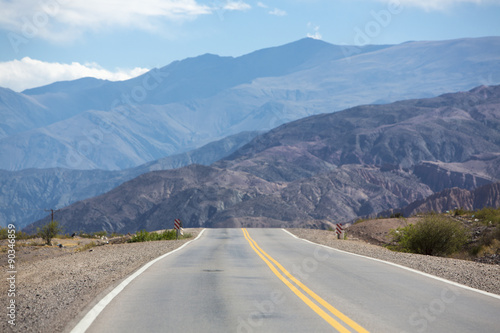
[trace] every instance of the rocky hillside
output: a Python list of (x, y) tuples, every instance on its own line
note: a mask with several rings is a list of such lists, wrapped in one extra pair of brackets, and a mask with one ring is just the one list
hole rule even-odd
[(314, 116), (283, 125), (256, 138), (230, 156), (208, 167), (192, 166), (176, 170), (145, 174), (99, 197), (74, 204), (58, 212), (58, 218), (68, 231), (77, 230), (95, 231), (102, 230), (125, 232), (145, 228), (149, 230), (170, 225), (173, 219), (180, 218), (188, 227), (211, 226), (307, 226), (326, 227), (333, 222), (344, 222), (360, 216), (376, 214), (389, 209), (404, 207), (415, 201), (424, 199), (442, 188), (451, 187), (473, 188), (480, 185), (499, 181), (497, 160), (500, 155), (500, 86), (487, 87), (483, 86), (467, 92), (443, 95), (432, 99), (400, 101), (392, 104), (361, 106), (336, 113)]
[[(114, 230), (118, 232), (133, 232), (140, 229), (155, 230), (169, 228), (174, 221), (168, 217), (182, 218), (185, 227), (196, 224), (201, 225), (199, 221), (205, 221), (210, 218), (220, 210), (226, 209), (243, 200), (262, 195), (270, 195), (278, 189), (278, 185), (264, 180), (250, 174), (197, 165), (182, 168), (168, 171), (157, 171), (148, 173), (125, 183), (111, 191), (95, 198), (78, 202), (58, 212), (57, 216), (66, 230)], [(177, 210), (178, 214), (173, 216), (170, 210)], [(29, 227), (25, 230), (32, 231), (33, 229)]]
[(78, 201), (93, 197), (109, 191), (123, 183), (140, 175), (151, 171), (172, 169), (177, 168), (195, 163), (205, 165), (209, 165), (233, 152), (256, 136), (259, 132), (243, 132), (206, 145), (193, 151), (166, 157), (134, 168), (116, 171), (96, 170), (76, 170), (60, 168), (40, 169), (30, 169), (18, 171), (10, 171), (0, 170), (0, 227), (4, 227), (9, 223), (15, 222), (18, 227), (23, 227), (45, 216), (47, 208), (59, 209)]
[(434, 194), (422, 200), (418, 200), (403, 208), (388, 211), (381, 214), (383, 216), (399, 213), (406, 217), (415, 215), (420, 213), (435, 212), (441, 213), (448, 211), (452, 211), (459, 208), (469, 211), (479, 210), (485, 207), (500, 207), (500, 183), (494, 183), (482, 186), (474, 190), (470, 190), (454, 187)]
[[(387, 170), (400, 168), (409, 170), (422, 163), (439, 162), (444, 170), (452, 163), (464, 163), (474, 161), (482, 162), (485, 166), (469, 167), (464, 164), (462, 170), (489, 181), (498, 176), (498, 167), (493, 171), (500, 149), (500, 86), (490, 87), (483, 86), (464, 93), (447, 94), (434, 98), (403, 101), (385, 105), (374, 105), (360, 106), (340, 112), (311, 117), (286, 124), (257, 138), (217, 165), (228, 168), (250, 172), (269, 180), (288, 181), (305, 177), (343, 165), (353, 164), (362, 165), (375, 165)], [(431, 178), (428, 185), (437, 186)], [(421, 172), (424, 182), (426, 172)]]
[[(104, 230), (123, 233), (134, 232), (140, 229), (155, 230), (171, 227), (174, 218), (181, 218), (185, 227), (238, 227), (243, 226), (276, 227), (290, 226), (324, 228), (332, 226), (332, 222), (380, 211), (391, 207), (404, 205), (411, 201), (432, 194), (427, 187), (419, 183), (417, 179), (403, 173), (393, 172), (385, 173), (375, 168), (341, 168), (309, 178), (288, 183), (271, 182), (246, 172), (195, 165), (178, 169), (147, 173), (121, 185), (106, 194), (90, 199), (78, 202), (57, 212), (56, 217), (62, 224), (67, 233), (81, 230), (90, 232)], [(24, 231), (31, 232), (36, 231), (36, 226), (47, 222), (47, 218), (27, 227)]]

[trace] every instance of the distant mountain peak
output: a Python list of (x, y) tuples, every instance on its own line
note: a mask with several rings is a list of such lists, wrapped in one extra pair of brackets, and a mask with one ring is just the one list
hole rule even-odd
[(334, 45), (323, 40), (311, 37), (305, 37), (303, 38), (298, 40), (290, 43), (284, 44), (287, 45), (295, 44), (300, 45)]

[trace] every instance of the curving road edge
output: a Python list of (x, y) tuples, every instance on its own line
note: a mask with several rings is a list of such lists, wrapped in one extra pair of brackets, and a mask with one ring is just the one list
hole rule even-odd
[(79, 322), (69, 333), (83, 333), (87, 330), (97, 317), (112, 300), (131, 282), (137, 277), (145, 271), (151, 266), (158, 261), (182, 249), (192, 242), (200, 238), (206, 229), (203, 229), (196, 238), (187, 242), (178, 248), (166, 253), (147, 263), (123, 281), (96, 304)]
[(390, 265), (428, 277), (458, 287), (472, 291), (488, 296), (492, 297), (496, 299), (500, 299), (500, 295), (495, 294), (485, 291), (474, 288), (452, 281), (430, 274), (414, 269), (401, 265), (391, 262), (379, 259), (358, 254), (341, 250), (318, 243), (313, 242), (306, 239), (301, 238), (297, 236), (285, 229), (281, 229), (290, 235), (295, 238), (315, 245), (330, 249), (336, 251), (372, 260)]

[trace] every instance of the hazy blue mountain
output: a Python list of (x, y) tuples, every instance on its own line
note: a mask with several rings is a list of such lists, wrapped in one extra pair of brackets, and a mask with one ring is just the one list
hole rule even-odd
[(10, 171), (0, 170), (0, 226), (3, 227), (12, 222), (16, 222), (18, 227), (23, 227), (47, 215), (46, 209), (59, 209), (78, 201), (93, 197), (109, 191), (123, 183), (142, 174), (152, 171), (173, 169), (193, 164), (209, 165), (233, 152), (254, 138), (260, 132), (243, 132), (206, 145), (198, 149), (184, 153), (170, 156), (130, 169), (114, 171), (98, 170), (78, 170), (58, 168), (44, 169), (29, 169), (18, 171)]
[[(271, 129), (281, 124), (315, 114), (332, 112), (362, 104), (377, 104), (410, 98), (432, 97), (449, 91), (467, 90), (482, 84), (490, 85), (500, 83), (500, 37), (424, 42), (410, 42), (398, 45), (368, 46), (363, 47), (339, 46), (308, 38), (281, 46), (257, 51), (240, 57), (224, 57), (208, 54), (175, 62), (127, 81), (113, 82), (88, 78), (54, 84), (25, 91), (17, 97), (34, 101), (50, 114), (50, 122), (34, 117), (22, 132), (6, 129), (0, 140), (0, 169), (13, 170), (60, 167), (64, 168), (117, 170), (134, 167), (170, 155), (185, 152), (230, 135), (246, 131)], [(27, 110), (19, 110), (6, 107), (1, 103), (12, 119), (12, 113), (26, 114)]]
[[(192, 165), (178, 169), (145, 173), (100, 196), (77, 202), (58, 211), (58, 219), (67, 232), (83, 230), (87, 231), (134, 232), (141, 229), (156, 230), (171, 226), (175, 218), (181, 219), (186, 227), (327, 227), (336, 222), (348, 222), (361, 216), (374, 215), (387, 210), (404, 207), (413, 202), (424, 199), (436, 192), (453, 187), (471, 190), (479, 186), (500, 181), (500, 86), (479, 86), (467, 92), (451, 93), (428, 99), (413, 99), (381, 105), (364, 105), (338, 112), (313, 116), (287, 123), (256, 137), (229, 156), (208, 166)], [(47, 217), (26, 228), (29, 232), (48, 221)], [(485, 204), (495, 201), (481, 200)]]
[(0, 139), (41, 126), (50, 124), (53, 121), (52, 116), (49, 110), (34, 99), (25, 95), (17, 93), (9, 89), (0, 88)]

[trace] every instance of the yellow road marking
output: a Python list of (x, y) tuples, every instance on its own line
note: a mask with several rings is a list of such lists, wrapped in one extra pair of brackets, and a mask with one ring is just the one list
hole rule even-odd
[[(307, 287), (288, 272), (285, 268), (258, 246), (258, 245), (250, 236), (247, 230), (244, 227), (242, 230), (245, 237), (253, 249), (261, 258), (281, 281), (286, 285), (305, 303), (326, 321), (332, 326), (340, 332), (351, 332), (349, 330), (313, 302), (279, 272), (276, 268), (277, 267), (292, 281), (335, 316), (359, 333), (368, 333), (368, 331), (335, 308)], [(272, 263), (273, 263), (277, 266), (275, 267)]]

